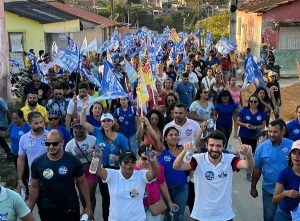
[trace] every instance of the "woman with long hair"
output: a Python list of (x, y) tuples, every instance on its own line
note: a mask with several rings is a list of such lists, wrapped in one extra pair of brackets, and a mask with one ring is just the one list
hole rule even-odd
[(182, 146), (178, 146), (179, 140), (179, 134), (178, 130), (174, 127), (170, 127), (165, 130), (164, 136), (164, 145), (165, 149), (162, 153), (158, 158), (158, 162), (164, 167), (164, 173), (166, 182), (171, 198), (172, 202), (179, 206), (178, 211), (173, 211), (174, 215), (173, 220), (170, 214), (170, 209), (167, 209), (164, 214), (164, 221), (171, 221), (169, 220), (180, 221), (185, 220), (183, 219), (185, 208), (187, 204), (188, 194), (188, 186), (187, 177), (184, 171), (181, 171), (173, 169), (173, 164), (176, 158), (182, 151)]
[[(103, 153), (102, 162), (104, 168), (108, 168), (119, 169), (119, 155), (122, 150), (125, 151), (129, 149), (128, 141), (126, 137), (120, 133), (114, 131), (113, 129), (114, 123), (114, 119), (112, 115), (108, 113), (102, 114), (101, 119), (101, 128), (92, 125), (86, 121), (86, 110), (88, 107), (88, 102), (84, 101), (80, 117), (80, 123), (92, 134), (96, 137), (96, 146), (101, 148)], [(107, 184), (102, 182), (102, 180), (99, 180), (99, 187), (102, 197), (102, 201), (103, 219), (106, 221), (108, 220), (109, 210), (109, 197), (108, 188)]]
[(265, 88), (261, 87), (260, 87), (256, 89), (255, 94), (257, 94), (259, 99), (263, 106), (266, 117), (266, 126), (268, 127), (270, 119), (270, 114), (272, 110), (271, 104), (271, 100), (269, 94)]
[[(235, 104), (229, 91), (225, 90), (224, 89), (219, 95), (214, 108), (214, 115), (216, 119), (216, 128), (221, 131), (223, 132), (226, 137), (228, 142), (229, 139), (232, 131), (232, 124), (233, 116), (237, 116), (237, 105)], [(225, 149), (227, 146), (227, 144), (225, 144)]]
[[(235, 77), (230, 77), (229, 80), (229, 84), (225, 89), (229, 91), (235, 104), (236, 104), (239, 110), (241, 109), (241, 88), (236, 84), (237, 80), (237, 78)], [(233, 116), (234, 126), (234, 137), (237, 138), (238, 126), (237, 122), (236, 124), (237, 116), (235, 115)]]
[(102, 114), (104, 111), (103, 106), (100, 102), (96, 101), (91, 107), (90, 110), (90, 114), (86, 116), (86, 118), (87, 122), (96, 127), (100, 127), (101, 125), (101, 118)]
[(220, 73), (215, 73), (215, 82), (213, 83), (212, 84), (209, 89), (209, 96), (213, 103), (215, 104), (216, 101), (220, 93), (224, 90), (226, 86), (223, 81), (222, 78), (222, 74)]
[(300, 141), (298, 140), (293, 143), (289, 157), (288, 167), (282, 171), (281, 171), (277, 180), (273, 196), (272, 202), (279, 205), (278, 206), (275, 214), (274, 221), (292, 221), (291, 211), (298, 211), (299, 215), (299, 207), (300, 199), (299, 195), (300, 179)]

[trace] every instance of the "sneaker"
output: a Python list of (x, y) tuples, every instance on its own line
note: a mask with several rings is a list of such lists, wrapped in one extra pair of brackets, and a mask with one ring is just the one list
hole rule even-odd
[(246, 177), (247, 180), (250, 181), (252, 180), (252, 176), (251, 172), (247, 172)]

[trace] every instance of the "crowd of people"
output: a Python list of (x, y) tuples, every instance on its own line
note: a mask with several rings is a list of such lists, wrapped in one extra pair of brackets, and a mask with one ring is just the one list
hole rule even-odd
[[(280, 87), (275, 77), (277, 73), (270, 72), (265, 86), (257, 85), (254, 93), (243, 99), (241, 87), (237, 84), (239, 63), (236, 51), (232, 51), (225, 57), (220, 58), (216, 50), (192, 49), (188, 53), (188, 60), (184, 61), (182, 54), (177, 55), (176, 60), (169, 62), (167, 49), (162, 62), (157, 65), (157, 76), (154, 80), (156, 88), (152, 98), (142, 107), (138, 107), (137, 82), (130, 86), (124, 65), (125, 59), (138, 69), (138, 57), (121, 56), (113, 62), (119, 72), (118, 79), (129, 95), (113, 100), (97, 100), (99, 88), (79, 73), (69, 73), (57, 66), (49, 68), (45, 83), (43, 76), (32, 72), (32, 81), (24, 87), (24, 106), (19, 110), (10, 111), (5, 101), (0, 97), (0, 144), (9, 159), (13, 160), (17, 173), (17, 188), (19, 192), (26, 190), (27, 206), (18, 194), (2, 186), (0, 188), (0, 220), (14, 220), (18, 217), (25, 221), (34, 220), (31, 212), (37, 203), (40, 218), (44, 221), (80, 220), (80, 215), (87, 214), (92, 221), (96, 206), (96, 189), (98, 185), (102, 198), (102, 217), (104, 221), (141, 221), (170, 220), (183, 221), (187, 205), (194, 220), (212, 220), (216, 221), (233, 220), (234, 215), (232, 208), (232, 175), (242, 169), (246, 170), (252, 197), (258, 197), (257, 184), (262, 175), (263, 213), (264, 221), (277, 221), (293, 220), (290, 211), (297, 210), (299, 202), (300, 166), (300, 105), (296, 109), (296, 118), (288, 124), (281, 120), (279, 108), (281, 104)], [(106, 52), (101, 55), (92, 54), (83, 61), (87, 69), (99, 70), (100, 78), (103, 70), (102, 63), (108, 57)], [(91, 173), (90, 166), (93, 159), (99, 159), (99, 164), (95, 174)], [(239, 140), (241, 145), (234, 148), (228, 144), (230, 138)], [(185, 162), (184, 157), (191, 152), (194, 153), (190, 162)], [(40, 62), (47, 63), (48, 55), (44, 53)], [(6, 142), (6, 138), (10, 139), (11, 147)], [(80, 212), (79, 199), (83, 208)]]

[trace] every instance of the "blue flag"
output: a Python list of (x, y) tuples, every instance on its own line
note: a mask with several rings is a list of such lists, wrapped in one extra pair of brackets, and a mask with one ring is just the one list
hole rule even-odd
[(97, 86), (101, 86), (100, 82), (99, 82), (98, 78), (95, 77), (92, 72), (88, 70), (81, 65), (81, 69), (79, 71), (85, 75), (91, 83), (92, 83)]
[(111, 39), (111, 48), (112, 50), (116, 50), (118, 49), (120, 45), (119, 40), (120, 42), (119, 37), (119, 35), (117, 30), (116, 28)]
[(206, 46), (207, 48), (211, 45), (213, 44), (213, 38), (211, 32), (207, 32), (206, 39)]
[(126, 70), (130, 85), (131, 84), (133, 84), (136, 80), (138, 77), (137, 71), (133, 68), (131, 64), (125, 59), (125, 70)]
[(127, 94), (114, 74), (111, 68), (110, 69), (111, 65), (106, 59), (104, 62), (103, 80), (102, 78), (101, 88), (99, 92), (99, 97), (95, 99), (96, 101), (105, 99), (106, 100), (111, 99), (115, 99), (128, 96), (127, 95)]
[(148, 49), (149, 62), (151, 67), (152, 76), (154, 79), (157, 75), (156, 70), (156, 60), (155, 47), (152, 45), (148, 45), (147, 49)]
[(156, 52), (156, 60), (159, 64), (163, 59), (164, 53), (162, 47), (160, 46), (158, 50)]
[(33, 53), (29, 52), (28, 51), (28, 56), (30, 60), (32, 66), (33, 72), (34, 73), (40, 75), (42, 78), (43, 80), (44, 76), (39, 64), (38, 64), (36, 56)]
[[(245, 75), (246, 75), (243, 85), (243, 88), (246, 88), (248, 83), (255, 83), (256, 85), (256, 87), (262, 87), (266, 88), (266, 84), (262, 76), (260, 71), (259, 70), (258, 66), (254, 60), (253, 57), (253, 55), (249, 54), (249, 56), (247, 60), (245, 71)], [(259, 85), (256, 84), (258, 83)]]
[(201, 27), (200, 27), (195, 34), (195, 37), (200, 38), (201, 38), (202, 32), (203, 32), (203, 28)]
[(77, 42), (74, 42), (72, 38), (69, 36), (67, 38), (67, 42), (68, 48), (69, 50), (75, 53), (77, 53), (78, 49), (79, 51), (79, 46), (75, 43)]
[(59, 48), (57, 54), (56, 59), (53, 63), (61, 67), (66, 70), (67, 70), (71, 73), (76, 70), (79, 69), (80, 69), (80, 52), (78, 49), (77, 53), (74, 52), (70, 50), (63, 48)]
[(101, 56), (103, 52), (106, 51), (107, 51), (107, 50), (110, 45), (110, 40), (107, 40), (100, 46), (98, 51)]

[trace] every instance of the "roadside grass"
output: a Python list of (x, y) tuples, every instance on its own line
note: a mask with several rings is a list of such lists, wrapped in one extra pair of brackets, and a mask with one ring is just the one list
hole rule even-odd
[(12, 160), (8, 160), (6, 159), (6, 155), (1, 149), (0, 158), (0, 179), (1, 185), (11, 189), (15, 189), (16, 188), (17, 180), (16, 170), (14, 164)]

